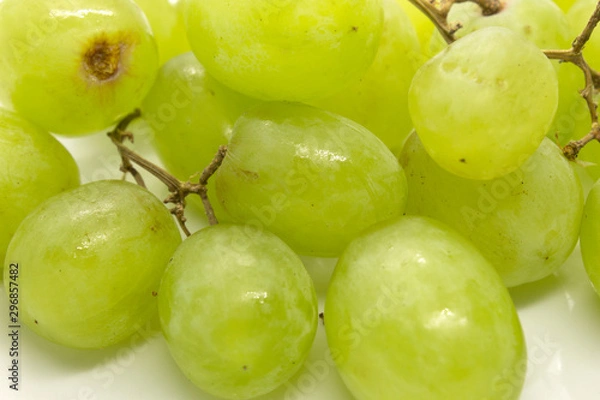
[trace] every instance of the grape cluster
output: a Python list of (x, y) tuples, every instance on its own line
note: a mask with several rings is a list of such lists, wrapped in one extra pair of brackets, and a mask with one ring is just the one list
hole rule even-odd
[[(159, 323), (173, 360), (189, 380), (212, 397), (241, 400), (272, 393), (300, 371), (313, 345), (322, 308), (329, 355), (351, 396), (359, 400), (519, 399), (526, 376), (527, 351), (520, 320), (508, 289), (555, 274), (572, 253), (579, 239), (585, 268), (593, 286), (600, 292), (600, 183), (593, 186), (586, 201), (581, 179), (592, 181), (600, 175), (596, 167), (580, 168), (566, 158), (559, 147), (590, 132), (590, 114), (578, 91), (586, 84), (579, 69), (546, 56), (545, 49), (566, 49), (587, 24), (597, 1), (505, 0), (493, 16), (483, 11), (485, 1), (456, 2), (437, 25), (455, 40), (449, 45), (415, 6), (433, 3), (415, 0), (0, 0), (0, 255), (5, 289), (19, 285), (19, 320), (38, 335), (60, 345), (87, 350), (119, 345), (147, 323)], [(78, 166), (60, 142), (110, 129), (123, 172), (132, 174), (138, 185), (122, 180), (80, 180)], [(303, 262), (308, 256), (338, 259), (321, 308), (314, 283)], [(165, 169), (125, 150), (138, 131), (147, 134)], [(145, 169), (169, 185), (172, 213), (143, 183), (137, 169)], [(185, 217), (206, 208), (209, 224), (186, 237)], [(600, 34), (592, 35), (583, 53), (590, 65), (599, 65)], [(600, 150), (593, 143), (581, 152), (583, 162), (596, 162)], [(224, 158), (213, 159), (219, 147)]]

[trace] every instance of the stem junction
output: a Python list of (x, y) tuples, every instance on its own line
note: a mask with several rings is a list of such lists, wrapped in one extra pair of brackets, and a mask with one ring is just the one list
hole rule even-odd
[(167, 186), (170, 194), (164, 201), (165, 204), (174, 204), (170, 211), (177, 219), (180, 226), (187, 237), (191, 235), (186, 225), (186, 218), (184, 214), (186, 203), (186, 197), (191, 194), (196, 194), (200, 196), (210, 225), (214, 225), (218, 223), (207, 193), (207, 184), (209, 179), (219, 168), (227, 152), (227, 146), (220, 146), (212, 162), (202, 171), (198, 183), (186, 182), (181, 181), (159, 166), (147, 160), (123, 144), (125, 140), (134, 141), (133, 134), (126, 130), (130, 123), (141, 116), (141, 111), (137, 109), (124, 117), (108, 135), (119, 152), (121, 159), (120, 171), (131, 174), (137, 184), (145, 188), (144, 180), (133, 164), (137, 165), (154, 176)]

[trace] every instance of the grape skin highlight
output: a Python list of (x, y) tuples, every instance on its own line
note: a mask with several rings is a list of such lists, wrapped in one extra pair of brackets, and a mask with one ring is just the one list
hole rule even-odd
[(210, 74), (229, 87), (249, 96), (267, 100), (305, 101), (330, 95), (358, 80), (365, 72), (374, 59), (383, 25), (382, 0), (239, 0), (234, 2), (218, 0), (188, 0), (185, 9), (188, 38), (193, 51)]
[(236, 221), (263, 227), (275, 233), (301, 255), (337, 256), (352, 238), (370, 225), (402, 214), (406, 200), (406, 181), (403, 171), (394, 156), (379, 139), (363, 127), (343, 117), (315, 108), (299, 104), (279, 103), (265, 103), (250, 110), (237, 121), (228, 149), (228, 153), (216, 174), (217, 196), (231, 217)]
[(273, 234), (246, 226), (220, 224), (203, 229), (186, 239), (176, 251), (162, 279), (158, 298), (161, 324), (172, 355), (184, 374), (200, 388), (213, 395), (228, 399), (248, 399), (274, 390), (300, 369), (311, 347), (317, 327), (317, 298), (311, 279), (297, 255)]
[(181, 239), (177, 226), (162, 202), (146, 190), (136, 185), (121, 181), (95, 181), (51, 198), (34, 210), (19, 226), (8, 248), (5, 262), (4, 281), (7, 294), (10, 280), (8, 264), (19, 264), (19, 319), (34, 332), (51, 341), (69, 347), (90, 349), (107, 347), (127, 338), (156, 315), (156, 295), (161, 277), (168, 261)]
[(357, 400), (433, 400), (464, 399), (517, 400), (525, 378), (526, 352), (521, 325), (511, 298), (494, 269), (469, 241), (439, 222), (421, 217), (403, 217), (371, 227), (347, 247), (338, 262), (328, 290), (325, 305), (325, 326), (328, 342), (342, 378)]
[(507, 175), (491, 180), (469, 180), (454, 175), (442, 169), (427, 154), (417, 135), (413, 134), (408, 139), (401, 155), (400, 160), (405, 170), (409, 188), (407, 213), (427, 216), (438, 219), (457, 230), (474, 243), (498, 271), (507, 286), (515, 286), (544, 278), (560, 267), (571, 253), (577, 241), (583, 205), (583, 192), (576, 174), (557, 146), (546, 137), (535, 154), (517, 170)]
[(54, 137), (15, 114), (0, 108), (0, 261), (4, 261), (7, 247), (15, 231), (23, 219), (37, 206), (45, 200), (59, 193), (75, 187), (79, 185), (79, 171), (72, 156)]
[(444, 51), (428, 61), (415, 75), (409, 93), (409, 108), (414, 125), (428, 153), (441, 166), (454, 174), (471, 179), (490, 179), (501, 176), (515, 170), (537, 149), (552, 122), (558, 101), (558, 88), (556, 74), (551, 63), (536, 46), (506, 28), (489, 27), (475, 31), (451, 44)]

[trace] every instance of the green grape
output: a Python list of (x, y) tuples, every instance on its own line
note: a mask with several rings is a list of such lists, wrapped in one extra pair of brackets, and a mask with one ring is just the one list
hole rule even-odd
[[(8, 294), (16, 281), (19, 288), (19, 319), (36, 333), (53, 342), (75, 348), (100, 348), (112, 345), (128, 337), (157, 314), (156, 295), (162, 274), (181, 239), (177, 226), (166, 207), (154, 195), (138, 186), (122, 181), (96, 181), (55, 196), (43, 203), (24, 219), (9, 245), (5, 261), (4, 283)], [(13, 273), (17, 264), (18, 274)]]
[(185, 11), (188, 38), (193, 51), (210, 74), (223, 83), (235, 90), (253, 97), (270, 100), (304, 101), (329, 95), (359, 80), (374, 59), (383, 25), (382, 0), (240, 0), (233, 2), (218, 0), (187, 0)]
[(588, 133), (591, 128), (590, 114), (585, 101), (580, 94), (580, 90), (585, 87), (584, 76), (580, 68), (573, 64), (567, 63), (562, 63), (558, 71), (559, 93), (559, 102), (556, 115), (547, 135), (550, 139), (558, 143), (563, 146), (571, 140), (578, 139)]
[(584, 266), (591, 282), (597, 292), (600, 296), (600, 254), (598, 250), (598, 243), (600, 243), (600, 181), (596, 181), (589, 193), (586, 201), (581, 225), (580, 238), (580, 247)]
[[(576, 0), (573, 6), (569, 10), (567, 14), (568, 19), (571, 24), (572, 32), (581, 33), (594, 13), (597, 4), (597, 0)], [(598, 52), (600, 48), (600, 34), (595, 29), (589, 41), (586, 44), (583, 53), (590, 64), (597, 65), (600, 63), (600, 55)]]
[(364, 126), (376, 135), (396, 154), (401, 150), (403, 142), (413, 128), (408, 110), (407, 95), (412, 78), (418, 68), (424, 61), (414, 29), (410, 21), (395, 0), (384, 0), (384, 28), (375, 60), (360, 82), (331, 96), (311, 103), (316, 106), (339, 114), (355, 121)]
[(483, 15), (481, 9), (477, 4), (470, 2), (453, 5), (447, 18), (450, 24), (459, 23), (463, 26), (456, 33), (456, 38), (461, 38), (474, 31), (491, 26), (505, 27), (521, 35), (535, 44), (541, 49), (556, 49), (567, 48), (571, 41), (569, 24), (565, 15), (551, 0), (507, 0), (499, 13), (491, 15)]
[(149, 22), (157, 44), (161, 65), (173, 57), (191, 50), (190, 49), (185, 30), (183, 14), (179, 12), (178, 5), (173, 4), (170, 0), (134, 0), (144, 12)]
[(412, 134), (407, 141), (400, 159), (406, 173), (409, 190), (407, 213), (423, 215), (438, 219), (455, 229), (471, 240), (494, 266), (507, 286), (514, 286), (546, 277), (562, 265), (572, 251), (577, 241), (583, 204), (583, 192), (576, 174), (557, 146), (545, 138), (538, 150), (516, 171), (493, 180), (470, 180), (456, 176), (440, 168), (427, 154), (417, 135)]
[(69, 152), (52, 136), (13, 113), (0, 108), (0, 222), (0, 261), (4, 261), (7, 247), (15, 231), (23, 219), (40, 203), (50, 197), (79, 185), (79, 175), (78, 168)]
[(351, 239), (367, 227), (382, 220), (401, 215), (406, 201), (406, 179), (398, 162), (382, 142), (366, 129), (350, 120), (319, 109), (299, 104), (277, 103), (266, 103), (247, 112), (236, 123), (226, 156), (216, 175), (217, 196), (231, 217), (236, 221), (264, 227), (278, 235), (296, 251), (305, 255), (337, 256)]
[(454, 174), (471, 179), (490, 179), (501, 176), (515, 170), (537, 149), (552, 122), (558, 99), (558, 88), (556, 74), (551, 63), (535, 45), (506, 28), (488, 27), (473, 32), (450, 45), (445, 50), (428, 61), (415, 75), (409, 93), (409, 108), (414, 125), (428, 153), (441, 166)]
[[(454, 4), (447, 19), (454, 24), (459, 23), (464, 26), (455, 35), (460, 38), (473, 31), (490, 26), (501, 26), (520, 34), (535, 44), (541, 49), (566, 49), (570, 47), (570, 43), (575, 36), (571, 36), (569, 23), (564, 13), (550, 0), (510, 0), (505, 3), (501, 12), (488, 16), (482, 15), (481, 8), (473, 3)], [(572, 135), (573, 113), (572, 106), (574, 98), (578, 96), (578, 87), (568, 75), (572, 74), (573, 70), (572, 66), (556, 60), (552, 62), (559, 76), (559, 100), (555, 118), (548, 132), (548, 136), (552, 139), (564, 144)], [(437, 35), (439, 43), (443, 42), (440, 35)]]
[(317, 328), (317, 298), (311, 279), (297, 255), (275, 235), (248, 226), (220, 224), (203, 229), (186, 239), (176, 251), (163, 277), (159, 292), (159, 310), (161, 325), (171, 353), (184, 374), (199, 387), (210, 394), (229, 399), (247, 399), (270, 392), (288, 380), (302, 365), (311, 347)]
[(553, 0), (561, 9), (564, 13), (568, 12), (573, 5), (576, 1), (577, 0)]
[(508, 292), (490, 264), (468, 240), (439, 222), (421, 217), (403, 217), (373, 227), (351, 242), (338, 261), (327, 294), (325, 305), (325, 328), (330, 349), (342, 378), (357, 400), (437, 400), (460, 399), (517, 400), (522, 387), (527, 366), (525, 343), (518, 316)]
[(400, 5), (407, 15), (415, 28), (418, 39), (424, 59), (428, 59), (433, 55), (429, 51), (429, 45), (431, 38), (435, 31), (435, 27), (431, 20), (426, 15), (407, 0), (395, 0)]
[(139, 104), (152, 84), (158, 65), (156, 45), (149, 26), (141, 10), (130, 0), (5, 0), (0, 3), (0, 84), (10, 96), (14, 109), (24, 117), (49, 131), (61, 134), (83, 134), (106, 128)]
[[(220, 145), (227, 144), (234, 123), (238, 117), (256, 101), (232, 91), (218, 82), (208, 75), (192, 53), (190, 52), (175, 57), (162, 66), (154, 84), (142, 104), (142, 115), (151, 127), (155, 146), (167, 169), (181, 179), (187, 179), (193, 175), (202, 171), (213, 159)], [(216, 213), (217, 217), (226, 216), (216, 199), (213, 180), (210, 179), (208, 189), (208, 194)], [(192, 202), (200, 207), (201, 202), (194, 195)]]

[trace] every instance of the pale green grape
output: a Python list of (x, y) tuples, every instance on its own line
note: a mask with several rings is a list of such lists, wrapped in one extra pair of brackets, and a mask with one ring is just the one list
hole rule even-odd
[(577, 0), (553, 0), (565, 13), (570, 10), (570, 9), (576, 1)]
[(384, 0), (384, 28), (375, 60), (360, 82), (332, 96), (310, 103), (317, 106), (344, 116), (364, 126), (376, 135), (396, 154), (401, 150), (403, 142), (413, 128), (408, 111), (407, 96), (411, 81), (417, 69), (424, 61), (414, 29), (410, 21), (395, 0)]
[(457, 230), (473, 242), (495, 267), (507, 286), (514, 286), (540, 279), (550, 274), (562, 265), (572, 251), (577, 241), (583, 204), (582, 188), (574, 171), (557, 146), (545, 138), (538, 150), (516, 171), (493, 180), (471, 180), (458, 177), (440, 168), (427, 154), (417, 136), (412, 134), (405, 145), (400, 160), (405, 170), (409, 187), (407, 213), (425, 215), (442, 221)]
[(297, 255), (275, 235), (248, 226), (219, 224), (199, 231), (184, 241), (175, 253), (163, 277), (159, 292), (159, 310), (161, 323), (171, 354), (185, 375), (200, 388), (211, 394), (228, 399), (248, 399), (273, 390), (288, 380), (302, 365), (311, 347), (317, 328), (317, 299), (311, 279)]
[(62, 134), (83, 134), (106, 128), (139, 104), (152, 84), (158, 65), (156, 45), (149, 26), (141, 10), (130, 0), (5, 0), (0, 3), (0, 83), (10, 96), (15, 110), (21, 115), (49, 131)]
[(310, 255), (335, 256), (361, 231), (374, 223), (402, 214), (406, 199), (406, 180), (400, 165), (386, 146), (369, 131), (352, 121), (319, 109), (299, 104), (267, 103), (249, 111), (236, 122), (226, 158), (216, 174), (217, 197), (234, 220), (263, 227), (275, 233), (299, 253)]
[(23, 219), (41, 202), (54, 195), (79, 185), (79, 172), (74, 160), (67, 150), (52, 136), (13, 113), (0, 108), (0, 261), (4, 261), (6, 249), (16, 229)]
[[(125, 181), (96, 181), (50, 198), (27, 216), (17, 230), (7, 250), (4, 272), (4, 283), (8, 293), (15, 281), (19, 288), (19, 319), (29, 328), (46, 339), (66, 346), (78, 348), (101, 348), (117, 343), (135, 332), (157, 313), (156, 292), (169, 259), (181, 240), (177, 226), (163, 203), (146, 190)], [(11, 265), (18, 265), (18, 276), (13, 275)]]
[(184, 53), (190, 50), (185, 30), (183, 14), (179, 12), (178, 8), (169, 0), (135, 0), (147, 17), (156, 41), (160, 58), (160, 64), (163, 64), (174, 56)]
[[(569, 10), (567, 17), (571, 25), (571, 33), (577, 35), (581, 33), (591, 17), (598, 2), (595, 0), (577, 0)], [(595, 29), (590, 39), (585, 45), (583, 52), (583, 54), (588, 62), (591, 66), (596, 66), (600, 65), (600, 35)]]
[(185, 11), (188, 38), (193, 51), (210, 74), (223, 83), (235, 90), (250, 96), (270, 100), (304, 101), (329, 95), (360, 79), (374, 59), (383, 25), (382, 0), (239, 0), (234, 2), (218, 0), (187, 0)]
[(507, 0), (501, 12), (491, 15), (483, 15), (481, 9), (477, 4), (470, 2), (453, 5), (447, 19), (451, 23), (461, 23), (462, 27), (456, 33), (457, 38), (463, 37), (472, 32), (487, 27), (494, 26), (505, 27), (521, 35), (537, 45), (541, 49), (556, 49), (567, 48), (571, 41), (569, 25), (565, 15), (551, 0)]
[(432, 400), (465, 399), (507, 400), (518, 399), (524, 380), (527, 364), (523, 334), (515, 308), (507, 291), (494, 269), (472, 244), (458, 234), (437, 221), (419, 217), (403, 217), (373, 227), (351, 242), (339, 259), (327, 293), (325, 305), (325, 328), (330, 349), (342, 378), (357, 400)]
[(590, 280), (599, 296), (600, 294), (600, 253), (598, 250), (598, 243), (600, 243), (600, 181), (597, 181), (589, 192), (586, 202), (581, 225), (580, 238), (580, 245), (583, 263)]
[[(463, 27), (456, 33), (456, 37), (461, 37), (473, 31), (490, 26), (500, 26), (508, 28), (526, 38), (535, 44), (541, 49), (567, 49), (575, 36), (571, 35), (568, 21), (564, 13), (550, 0), (510, 0), (505, 2), (502, 12), (488, 16), (482, 15), (480, 7), (473, 3), (456, 4), (452, 8), (448, 18), (451, 23), (460, 23)], [(579, 96), (578, 91), (579, 87), (574, 83), (571, 76), (573, 71), (572, 66), (553, 61), (553, 65), (560, 77), (559, 82), (559, 101), (555, 118), (548, 132), (548, 136), (552, 139), (564, 143), (573, 135), (573, 100)], [(438, 41), (442, 42), (441, 36), (437, 35)]]
[(424, 58), (427, 59), (433, 55), (429, 53), (429, 44), (432, 36), (435, 30), (435, 27), (431, 20), (422, 12), (407, 0), (395, 0), (400, 5), (407, 15), (415, 28)]
[(409, 108), (414, 125), (427, 151), (436, 162), (452, 173), (471, 179), (492, 179), (515, 170), (537, 149), (552, 122), (558, 99), (558, 88), (556, 74), (551, 63), (535, 45), (506, 28), (488, 27), (473, 32), (455, 42), (426, 63), (415, 75), (409, 93)]
[[(211, 162), (220, 145), (227, 144), (234, 123), (238, 117), (256, 101), (232, 91), (218, 82), (208, 75), (192, 53), (189, 52), (175, 57), (162, 66), (155, 82), (142, 104), (142, 115), (152, 129), (155, 146), (162, 160), (169, 171), (184, 180), (201, 171)], [(213, 180), (209, 180), (208, 193), (218, 218), (225, 216), (216, 199)], [(191, 200), (198, 200), (196, 195)]]

